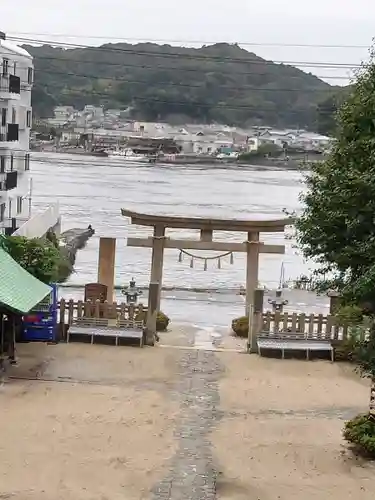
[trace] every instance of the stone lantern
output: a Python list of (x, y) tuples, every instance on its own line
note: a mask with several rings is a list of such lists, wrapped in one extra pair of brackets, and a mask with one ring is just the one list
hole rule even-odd
[(268, 301), (272, 306), (274, 314), (275, 313), (282, 313), (283, 311), (283, 307), (288, 304), (288, 300), (284, 300), (282, 297), (282, 290), (277, 290), (274, 299), (268, 299)]
[(121, 291), (122, 294), (126, 296), (126, 300), (127, 304), (132, 305), (136, 305), (138, 301), (138, 297), (143, 294), (142, 290), (141, 290), (136, 287), (136, 283), (133, 277), (132, 279), (129, 283), (129, 287), (124, 287)]

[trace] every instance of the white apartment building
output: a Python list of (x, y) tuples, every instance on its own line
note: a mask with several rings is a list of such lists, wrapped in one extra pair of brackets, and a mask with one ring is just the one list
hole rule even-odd
[(0, 32), (0, 232), (10, 234), (16, 230), (29, 216), (28, 197), (30, 181), (29, 174), (30, 163), (29, 144), (30, 130), (32, 123), (31, 92), (34, 78), (33, 60), (29, 53), (23, 49), (7, 41), (4, 33)]

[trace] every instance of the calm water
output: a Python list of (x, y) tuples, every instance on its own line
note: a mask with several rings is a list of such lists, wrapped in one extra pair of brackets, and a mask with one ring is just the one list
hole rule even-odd
[[(36, 211), (59, 199), (64, 229), (92, 225), (97, 234), (89, 241), (87, 248), (79, 253), (76, 264), (76, 273), (71, 279), (71, 284), (83, 284), (96, 281), (99, 236), (117, 237), (116, 274), (116, 284), (125, 284), (133, 275), (139, 285), (147, 285), (150, 271), (151, 250), (127, 248), (126, 241), (127, 236), (144, 236), (150, 234), (149, 229), (130, 225), (128, 219), (121, 216), (120, 208), (125, 208), (146, 213), (243, 219), (252, 218), (281, 218), (283, 207), (290, 211), (299, 209), (298, 196), (303, 187), (301, 174), (295, 171), (267, 170), (245, 167), (231, 167), (227, 168), (186, 166), (122, 164), (120, 160), (65, 155), (34, 153), (32, 162), (33, 188), (33, 205)], [(230, 265), (229, 259), (222, 262), (222, 268), (218, 271), (216, 262), (209, 262), (207, 271), (203, 271), (203, 261), (197, 261), (191, 270), (189, 258), (178, 263), (178, 250), (166, 250), (163, 285), (193, 288), (219, 289), (222, 293), (199, 294), (199, 299), (205, 303), (214, 303), (220, 310), (221, 323), (233, 312), (225, 313), (217, 301), (231, 304), (229, 308), (243, 310), (243, 300), (228, 290), (238, 288), (245, 283), (245, 255), (236, 254), (234, 264)], [(286, 244), (286, 255), (260, 255), (260, 282), (271, 288), (276, 288), (280, 278), (281, 264), (285, 264), (285, 278), (295, 278), (308, 271), (309, 267), (292, 247), (293, 241), (285, 240), (283, 235), (264, 235), (263, 241)], [(184, 299), (184, 304), (190, 301), (189, 311), (181, 311), (181, 304), (173, 306), (184, 320), (190, 314), (201, 316), (202, 304), (196, 303), (197, 295), (191, 293), (165, 292), (164, 296), (168, 301)], [(244, 241), (240, 235), (233, 233), (217, 234), (224, 239)], [(168, 234), (183, 237), (198, 236), (193, 232), (177, 230)], [(68, 291), (64, 295), (78, 291)]]

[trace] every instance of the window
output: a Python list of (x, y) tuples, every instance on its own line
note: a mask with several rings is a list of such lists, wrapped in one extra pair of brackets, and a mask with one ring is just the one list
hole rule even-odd
[(1, 111), (1, 126), (3, 126), (3, 127), (7, 125), (7, 110), (6, 108), (2, 108)]
[(0, 222), (3, 222), (5, 217), (6, 205), (7, 204), (3, 203), (0, 206)]
[(26, 126), (30, 128), (31, 127), (32, 119), (32, 115), (31, 110), (29, 110), (27, 111), (26, 120)]
[(22, 208), (23, 198), (19, 196), (17, 198), (17, 215), (21, 214), (22, 212)]
[(27, 78), (28, 84), (32, 84), (33, 82), (33, 69), (34, 68), (30, 67), (28, 69), (28, 74)]
[(30, 154), (28, 153), (26, 153), (25, 158), (25, 171), (31, 170), (30, 169)]
[(8, 76), (9, 72), (9, 60), (5, 58), (3, 58), (2, 69), (2, 74), (4, 77)]
[(12, 199), (9, 199), (8, 202), (8, 214), (10, 220), (12, 217)]
[(5, 173), (6, 163), (6, 157), (4, 156), (0, 156), (0, 173)]
[(10, 159), (10, 171), (13, 171), (14, 163), (14, 158), (13, 154), (11, 154)]
[(14, 107), (12, 107), (12, 122), (10, 123), (15, 124), (17, 123), (17, 115), (16, 108)]

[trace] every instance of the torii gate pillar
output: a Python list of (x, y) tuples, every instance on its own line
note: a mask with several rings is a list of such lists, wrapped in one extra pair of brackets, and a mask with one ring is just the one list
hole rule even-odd
[(114, 294), (115, 256), (116, 252), (116, 238), (102, 238), (101, 236), (99, 246), (98, 278), (98, 283), (102, 284), (107, 286), (107, 295), (106, 300), (112, 305)]
[(246, 285), (246, 316), (249, 315), (251, 306), (254, 304), (254, 291), (258, 288), (259, 270), (259, 233), (255, 232), (248, 232), (247, 251)]
[(162, 225), (155, 225), (154, 230), (152, 246), (151, 276), (150, 282), (159, 284), (157, 296), (156, 301), (156, 307), (157, 311), (160, 311), (160, 304), (162, 283), (163, 267), (164, 256), (165, 238), (165, 227)]

